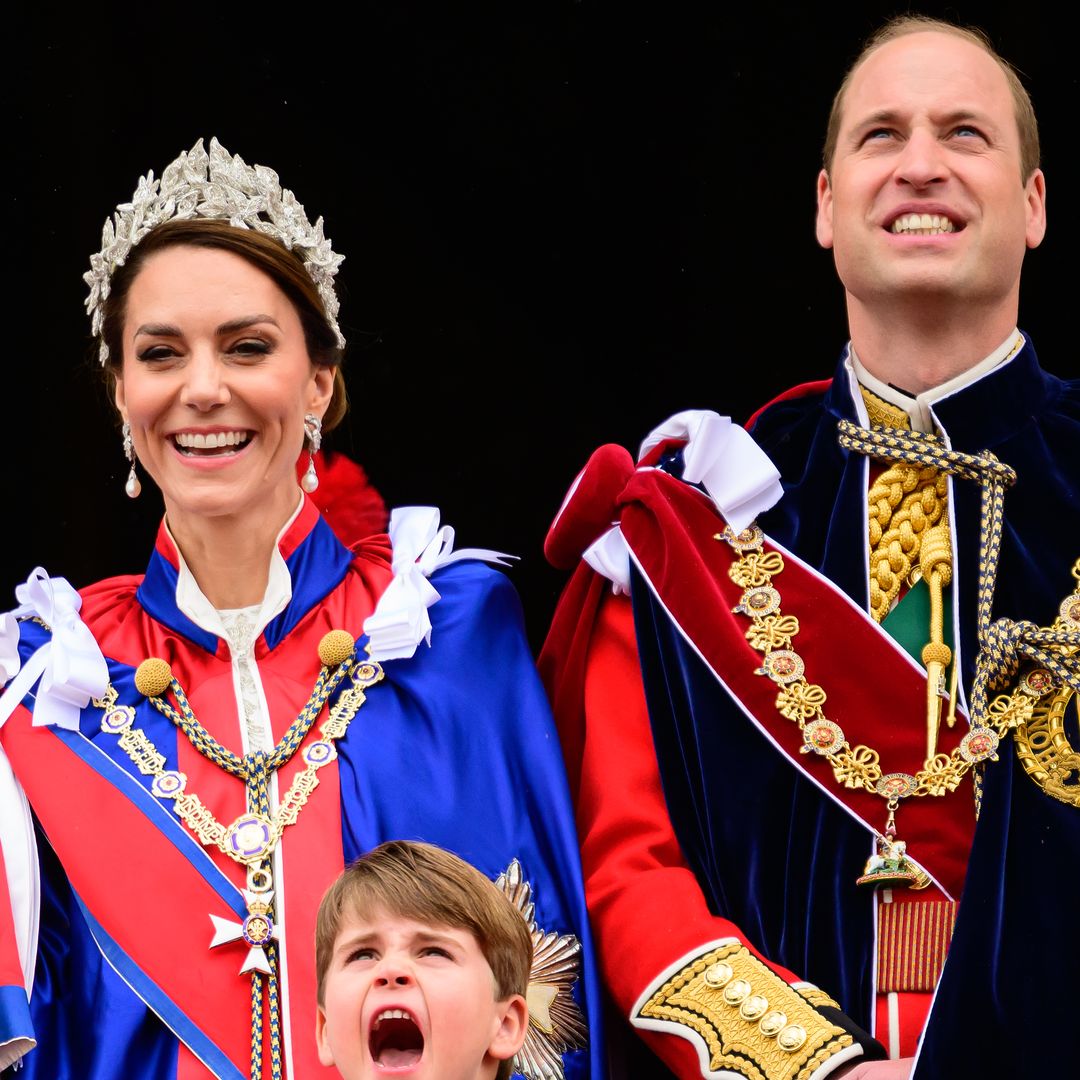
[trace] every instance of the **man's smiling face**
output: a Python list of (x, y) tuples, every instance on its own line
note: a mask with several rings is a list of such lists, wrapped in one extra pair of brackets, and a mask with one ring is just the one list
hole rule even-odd
[(876, 50), (855, 70), (844, 98), (837, 147), (828, 171), (819, 175), (817, 233), (820, 244), (833, 250), (839, 275), (851, 300), (866, 307), (914, 298), (951, 298), (977, 305), (1016, 301), (1024, 251), (1040, 243), (1045, 229), (1044, 179), (1038, 169), (1028, 179), (1021, 176), (1019, 134), (1012, 95), (1002, 69), (989, 54), (965, 39), (941, 32), (918, 32), (895, 39)]

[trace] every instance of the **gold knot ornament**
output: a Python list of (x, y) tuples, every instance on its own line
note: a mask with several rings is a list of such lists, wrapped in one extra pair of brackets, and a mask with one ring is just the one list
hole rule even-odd
[(318, 655), (321, 662), (326, 668), (333, 668), (343, 663), (354, 654), (355, 641), (352, 635), (344, 630), (331, 630), (321, 638), (318, 648)]
[(150, 657), (139, 664), (134, 677), (136, 689), (147, 698), (156, 698), (164, 694), (171, 684), (172, 680), (171, 666), (163, 659), (155, 657)]

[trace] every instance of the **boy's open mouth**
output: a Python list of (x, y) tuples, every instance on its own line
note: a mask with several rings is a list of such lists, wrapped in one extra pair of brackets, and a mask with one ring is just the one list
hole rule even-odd
[(418, 1026), (411, 1016), (403, 1010), (390, 1008), (382, 1011), (376, 1015), (369, 1038), (369, 1048), (372, 1058), (378, 1065), (388, 1068), (405, 1068), (416, 1064), (422, 1056), (424, 1047), (424, 1038)]

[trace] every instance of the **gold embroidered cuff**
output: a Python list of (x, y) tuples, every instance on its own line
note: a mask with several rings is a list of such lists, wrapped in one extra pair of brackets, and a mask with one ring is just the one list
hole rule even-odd
[(824, 993), (808, 986), (802, 993), (781, 979), (739, 942), (716, 946), (683, 964), (675, 973), (666, 973), (646, 991), (630, 1014), (634, 1026), (675, 1031), (699, 1044), (703, 1075), (727, 1070), (753, 1080), (806, 1080), (831, 1057), (854, 1044), (853, 1037), (820, 1014), (814, 1004), (836, 1006)]
[(838, 1002), (824, 991), (809, 985), (805, 985), (798, 988), (798, 992), (812, 1005), (817, 1008), (824, 1006), (833, 1008), (842, 1011), (841, 1007)]

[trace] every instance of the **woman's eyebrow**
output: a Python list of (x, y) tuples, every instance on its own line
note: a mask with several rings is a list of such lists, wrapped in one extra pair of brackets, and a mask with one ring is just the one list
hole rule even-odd
[(248, 316), (240, 317), (221, 324), (217, 327), (217, 334), (226, 334), (238, 331), (262, 323), (268, 323), (280, 329), (279, 323), (269, 314), (255, 314)]
[(134, 332), (134, 336), (144, 335), (177, 337), (181, 336), (181, 332), (178, 327), (170, 324), (141, 324)]

